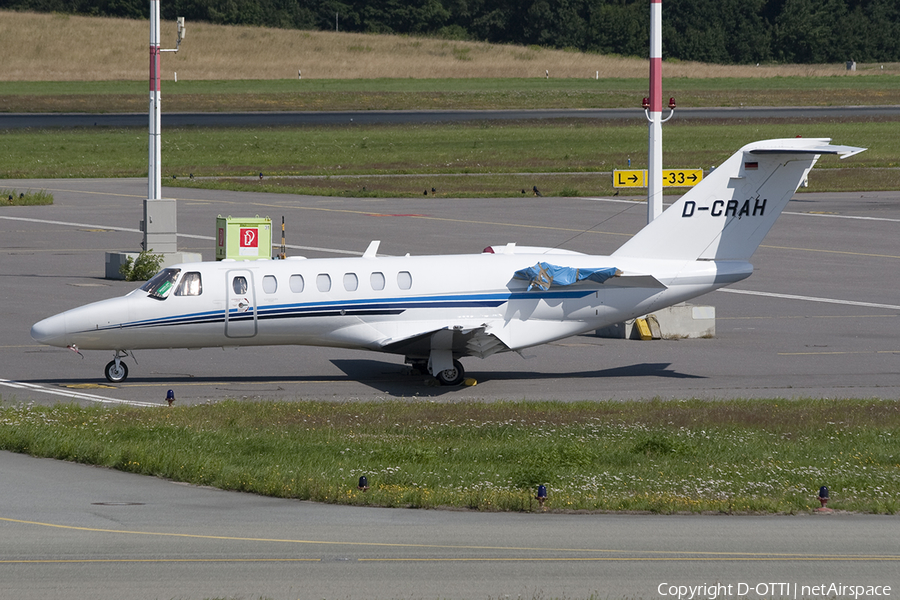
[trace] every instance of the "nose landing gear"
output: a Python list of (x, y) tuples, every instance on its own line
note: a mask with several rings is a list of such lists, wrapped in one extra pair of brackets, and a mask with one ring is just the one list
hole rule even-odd
[(113, 383), (118, 383), (124, 381), (128, 375), (128, 366), (120, 360), (128, 355), (127, 352), (121, 351), (116, 351), (114, 359), (107, 364), (104, 371), (107, 380)]

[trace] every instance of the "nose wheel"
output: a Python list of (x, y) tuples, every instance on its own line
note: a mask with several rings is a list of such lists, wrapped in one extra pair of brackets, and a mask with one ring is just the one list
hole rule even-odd
[(126, 364), (117, 356), (116, 358), (108, 363), (105, 368), (105, 375), (107, 380), (113, 383), (118, 383), (124, 381), (128, 375), (128, 369)]

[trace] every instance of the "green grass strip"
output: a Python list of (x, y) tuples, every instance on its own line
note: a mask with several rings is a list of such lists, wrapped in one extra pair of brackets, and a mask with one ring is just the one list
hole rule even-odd
[(53, 195), (45, 190), (20, 192), (14, 189), (4, 189), (0, 188), (0, 206), (24, 206), (47, 205), (53, 204)]
[[(238, 80), (165, 81), (161, 84), (165, 112), (385, 110), (508, 109), (544, 109), (633, 108), (640, 117), (640, 100), (646, 93), (646, 78), (594, 79), (477, 79), (398, 79)], [(681, 107), (804, 106), (894, 105), (900, 103), (900, 77), (891, 74), (861, 77), (666, 78), (664, 90), (666, 97), (675, 97)], [(147, 108), (147, 81), (53, 82), (5, 82), (0, 91), (0, 111), (32, 113), (51, 112), (145, 112)]]
[[(646, 93), (647, 77), (631, 78), (578, 79), (574, 78), (501, 78), (415, 79), (409, 78), (355, 79), (205, 80), (163, 81), (163, 91), (168, 94), (240, 94), (244, 93), (359, 92), (507, 92), (537, 93), (550, 90)], [(738, 92), (783, 90), (827, 92), (833, 90), (900, 90), (900, 78), (896, 75), (862, 77), (834, 77), (706, 78), (668, 78), (664, 81), (665, 89), (684, 93), (718, 91)], [(0, 89), (0, 96), (27, 95), (111, 94), (146, 94), (148, 87), (147, 80), (131, 81), (8, 81)]]
[[(607, 173), (592, 183), (568, 182), (547, 190), (546, 195), (560, 194), (565, 189), (586, 195), (611, 191), (611, 170), (620, 168), (646, 168), (646, 124), (638, 121), (625, 125), (600, 121), (564, 120), (520, 123), (491, 122), (432, 125), (274, 128), (260, 129), (228, 128), (167, 129), (163, 133), (163, 176), (170, 184), (191, 185), (187, 176), (226, 178), (257, 176), (253, 190), (266, 191), (341, 193), (355, 190), (364, 195), (421, 195), (422, 185), (399, 182), (381, 189), (376, 182), (340, 180), (347, 175), (484, 174), (545, 173)], [(829, 156), (822, 159), (810, 180), (810, 191), (830, 191), (895, 189), (900, 182), (895, 144), (896, 122), (746, 122), (723, 124), (672, 121), (665, 128), (665, 164), (671, 168), (708, 168), (721, 162), (741, 146), (755, 140), (788, 136), (831, 137), (839, 143), (866, 147), (870, 150), (843, 163)], [(92, 128), (33, 131), (10, 130), (4, 134), (4, 152), (0, 154), (0, 178), (31, 178), (147, 176), (147, 133), (139, 129)], [(469, 178), (456, 195), (520, 195), (522, 182), (510, 180), (495, 188), (483, 186), (478, 178)], [(337, 186), (297, 181), (258, 182), (259, 172), (271, 176), (316, 176), (344, 182)], [(819, 172), (842, 167), (850, 171), (828, 180), (817, 177)], [(245, 189), (248, 182), (217, 182), (215, 186)], [(427, 184), (447, 190), (450, 184)]]
[[(0, 449), (91, 464), (197, 484), (274, 496), (340, 504), (430, 508), (455, 507), (492, 511), (537, 511), (536, 485), (547, 485), (550, 510), (748, 513), (795, 513), (815, 509), (818, 487), (827, 484), (832, 494), (831, 508), (872, 513), (895, 513), (900, 507), (900, 405), (897, 401), (819, 400), (689, 401), (609, 402), (470, 402), (449, 404), (399, 401), (362, 403), (300, 402), (238, 402), (155, 409), (20, 405), (0, 407)], [(356, 489), (360, 476), (368, 477), (369, 490)]]

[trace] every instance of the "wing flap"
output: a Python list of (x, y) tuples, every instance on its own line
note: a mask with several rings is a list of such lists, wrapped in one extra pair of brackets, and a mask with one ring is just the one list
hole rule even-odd
[(409, 357), (428, 357), (433, 347), (433, 338), (438, 335), (441, 339), (440, 344), (444, 348), (449, 347), (454, 357), (465, 356), (473, 356), (484, 358), (498, 352), (511, 350), (500, 338), (489, 332), (490, 326), (486, 324), (474, 327), (460, 325), (436, 328), (430, 328), (401, 337), (386, 339), (380, 343), (380, 350), (388, 353), (403, 354)]

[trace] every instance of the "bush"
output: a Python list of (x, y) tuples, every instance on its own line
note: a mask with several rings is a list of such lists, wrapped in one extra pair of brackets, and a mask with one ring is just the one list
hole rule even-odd
[(164, 258), (162, 254), (153, 254), (152, 249), (141, 252), (135, 260), (130, 257), (126, 258), (126, 263), (120, 266), (120, 273), (126, 281), (146, 281), (159, 271), (162, 262)]

